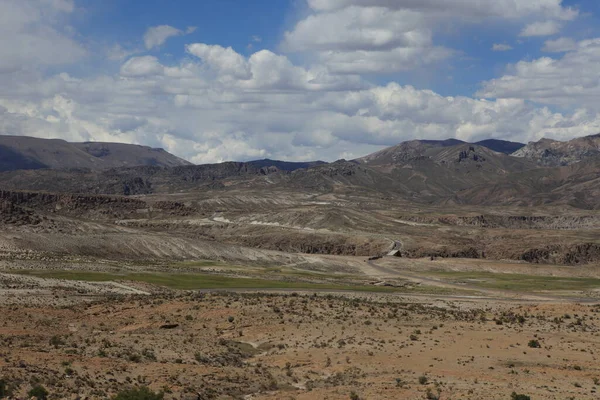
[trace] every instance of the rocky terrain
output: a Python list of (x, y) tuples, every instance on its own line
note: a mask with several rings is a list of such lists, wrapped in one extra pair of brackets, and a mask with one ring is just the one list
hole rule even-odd
[[(0, 344), (0, 397), (23, 399), (47, 392), (50, 399), (76, 398), (105, 399), (136, 389), (155, 399), (421, 399), (471, 398), (514, 399), (597, 398), (600, 375), (596, 358), (600, 294), (600, 158), (590, 153), (572, 153), (579, 161), (560, 166), (508, 154), (518, 144), (494, 141), (477, 144), (451, 141), (409, 141), (358, 160), (306, 163), (263, 160), (202, 165), (154, 165), (71, 168), (40, 167), (18, 158), (0, 174)], [(73, 144), (77, 151), (111, 164), (122, 161), (129, 148), (104, 144)]]
[(262, 188), (268, 191), (286, 190), (324, 194), (334, 191), (357, 194), (364, 193), (396, 198), (425, 205), (461, 204), (473, 206), (539, 206), (554, 205), (591, 210), (600, 209), (600, 188), (597, 176), (600, 159), (592, 149), (597, 137), (591, 136), (564, 143), (560, 154), (579, 162), (557, 163), (544, 161), (531, 153), (531, 149), (543, 146), (545, 140), (527, 146), (510, 155), (489, 148), (504, 149), (516, 145), (511, 142), (485, 141), (486, 146), (464, 143), (456, 140), (438, 141), (410, 141), (352, 161), (340, 160), (333, 163), (292, 163), (270, 160), (262, 160), (242, 163), (234, 162), (207, 165), (166, 167), (150, 166), (104, 169), (37, 169), (0, 172), (0, 185), (3, 189), (91, 194), (126, 195), (168, 194), (206, 190), (228, 190), (232, 188)]
[(600, 154), (600, 134), (596, 134), (571, 140), (572, 141), (564, 142), (548, 139), (541, 139), (540, 141), (530, 143), (526, 146), (519, 149), (514, 152), (512, 156), (530, 159), (547, 166), (560, 166), (569, 165), (590, 159), (597, 158)]

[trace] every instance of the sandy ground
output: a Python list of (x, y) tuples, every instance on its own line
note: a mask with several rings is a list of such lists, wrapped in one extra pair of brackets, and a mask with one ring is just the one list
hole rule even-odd
[(483, 300), (412, 300), (402, 296), (365, 294), (351, 298), (327, 295), (190, 293), (184, 294), (123, 297), (66, 307), (36, 306), (22, 307), (0, 306), (0, 338), (3, 342), (0, 375), (15, 386), (15, 396), (23, 396), (34, 382), (39, 382), (56, 398), (77, 398), (102, 399), (126, 386), (146, 385), (155, 390), (167, 390), (166, 399), (349, 399), (353, 393), (361, 399), (424, 399), (441, 394), (440, 399), (509, 399), (513, 391), (540, 399), (596, 399), (600, 374), (597, 352), (600, 347), (600, 306), (557, 303), (542, 304)]

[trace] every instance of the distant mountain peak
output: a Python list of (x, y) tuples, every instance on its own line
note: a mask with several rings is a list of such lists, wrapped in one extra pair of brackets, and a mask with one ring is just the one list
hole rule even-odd
[(486, 147), (494, 151), (506, 154), (511, 154), (525, 146), (524, 143), (508, 141), (504, 140), (496, 139), (488, 139), (473, 143), (481, 146)]
[(600, 134), (596, 134), (573, 139), (568, 141), (560, 141), (547, 138), (543, 138), (536, 142), (531, 142), (526, 146), (516, 151), (513, 156), (532, 160), (540, 164), (547, 166), (558, 166), (571, 165), (586, 160), (594, 158), (600, 158)]
[(479, 147), (500, 153), (509, 154), (517, 149), (522, 148), (526, 144), (495, 139), (490, 139), (475, 143), (470, 143), (457, 139), (447, 139), (443, 140), (412, 140), (403, 142), (395, 146), (392, 146), (377, 152), (358, 159), (356, 161), (367, 164), (379, 164), (377, 165), (403, 163), (415, 160), (420, 160), (430, 158), (442, 149), (451, 148), (458, 148), (465, 145)]
[(6, 171), (24, 169), (62, 169), (81, 168), (94, 170), (138, 166), (155, 166), (170, 167), (192, 164), (161, 149), (156, 149), (146, 146), (121, 143), (95, 142), (72, 143), (59, 139), (46, 139), (23, 136), (16, 136), (0, 135), (0, 171)]

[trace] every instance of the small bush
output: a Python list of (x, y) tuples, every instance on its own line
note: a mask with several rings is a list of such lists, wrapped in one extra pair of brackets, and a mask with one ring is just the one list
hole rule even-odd
[(162, 392), (156, 393), (151, 390), (147, 387), (141, 387), (137, 388), (132, 388), (120, 391), (112, 400), (161, 400), (164, 398), (164, 394)]
[(539, 341), (537, 340), (531, 340), (528, 342), (528, 346), (531, 348), (541, 348), (541, 345)]
[(425, 375), (418, 377), (418, 382), (422, 385), (424, 385), (428, 383), (428, 379), (427, 376), (423, 376)]
[(360, 400), (360, 396), (355, 392), (353, 390), (350, 394), (350, 399), (353, 400)]
[(56, 348), (57, 348), (66, 344), (65, 343), (64, 339), (57, 335), (53, 335), (55, 336), (52, 336), (49, 342), (50, 344)]
[(11, 396), (12, 396), (12, 391), (8, 383), (5, 379), (0, 379), (0, 398), (5, 398)]
[(511, 400), (531, 400), (531, 397), (527, 395), (521, 394), (517, 394), (516, 392), (512, 392), (511, 396)]
[(48, 397), (48, 392), (44, 387), (40, 385), (35, 385), (28, 393), (29, 398), (33, 397), (38, 400), (46, 400)]

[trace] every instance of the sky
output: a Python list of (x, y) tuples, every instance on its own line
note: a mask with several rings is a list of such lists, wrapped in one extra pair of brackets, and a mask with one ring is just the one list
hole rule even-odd
[(83, 141), (125, 142), (163, 148), (196, 164), (269, 158), (299, 161), (353, 159), (406, 140), (456, 138), (471, 142), (489, 138), (526, 142), (547, 138), (563, 140), (600, 133), (600, 3), (594, 0), (111, 0), (0, 0), (0, 134)]

